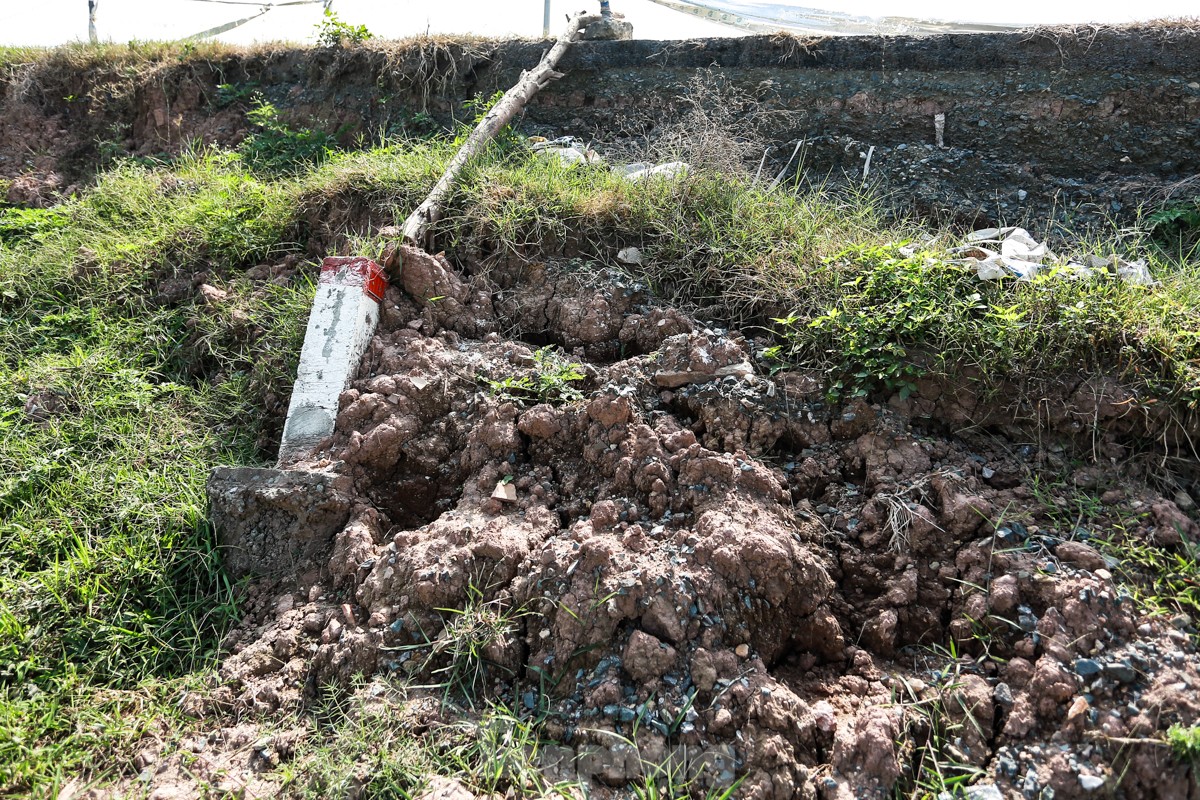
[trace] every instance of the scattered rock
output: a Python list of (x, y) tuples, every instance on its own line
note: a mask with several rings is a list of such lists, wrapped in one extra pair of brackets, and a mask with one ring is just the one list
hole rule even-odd
[(202, 300), (209, 305), (216, 305), (221, 303), (228, 299), (228, 292), (206, 283), (200, 285), (197, 290), (201, 296)]
[(1094, 571), (1105, 567), (1104, 558), (1093, 548), (1080, 542), (1068, 541), (1058, 545), (1055, 551), (1057, 557), (1064, 562), (1083, 569)]

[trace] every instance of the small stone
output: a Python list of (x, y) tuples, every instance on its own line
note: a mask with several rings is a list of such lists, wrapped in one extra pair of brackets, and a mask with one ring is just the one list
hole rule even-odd
[(1036, 769), (1031, 766), (1027, 771), (1023, 781), (1022, 790), (1023, 794), (1027, 797), (1032, 798), (1036, 797), (1037, 792), (1040, 785)]
[(198, 289), (204, 302), (208, 304), (213, 305), (223, 302), (228, 298), (228, 292), (220, 289), (209, 284), (202, 284)]
[(1137, 677), (1137, 673), (1130, 664), (1122, 662), (1109, 662), (1103, 666), (1105, 675), (1121, 683), (1131, 683), (1135, 681)]
[(1094, 571), (1106, 566), (1103, 556), (1093, 548), (1081, 542), (1068, 541), (1060, 543), (1055, 549), (1055, 554), (1060, 561), (1082, 569)]
[(836, 712), (832, 705), (826, 701), (822, 700), (813, 705), (811, 709), (814, 721), (818, 729), (826, 733), (833, 733), (836, 729)]
[(1004, 796), (998, 787), (994, 784), (985, 784), (981, 783), (967, 788), (965, 796), (966, 800), (1004, 800)]
[(993, 696), (994, 700), (998, 705), (1005, 706), (1011, 706), (1014, 702), (1014, 698), (1010, 687), (1004, 682), (1000, 682), (995, 687), (993, 691)]
[(1067, 713), (1066, 718), (1067, 723), (1071, 723), (1085, 715), (1089, 708), (1089, 704), (1086, 698), (1082, 696), (1077, 696), (1071, 705)]
[(1077, 659), (1074, 665), (1075, 672), (1080, 676), (1086, 678), (1099, 674), (1103, 668), (1100, 663), (1092, 659)]
[(749, 653), (749, 646), (746, 644), (739, 644), (735, 649), (735, 654), (740, 658), (744, 658), (748, 657)]
[(1094, 791), (1104, 785), (1106, 778), (1089, 775), (1080, 775), (1079, 780), (1081, 787), (1086, 791)]
[(1109, 570), (1104, 568), (1096, 569), (1094, 573), (1098, 579), (1102, 580), (1107, 581), (1112, 579), (1112, 574)]
[(1137, 630), (1138, 634), (1144, 637), (1149, 637), (1152, 633), (1152, 626), (1148, 623), (1143, 623), (1137, 626)]

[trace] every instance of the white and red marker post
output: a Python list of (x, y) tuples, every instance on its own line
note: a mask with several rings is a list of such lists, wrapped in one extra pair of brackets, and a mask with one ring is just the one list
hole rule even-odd
[(383, 269), (373, 261), (364, 257), (326, 257), (323, 262), (317, 290), (310, 315), (279, 451), (279, 466), (293, 463), (308, 455), (334, 431), (340, 395), (356, 375), (363, 354), (372, 337), (379, 318), (379, 309), (388, 283)]

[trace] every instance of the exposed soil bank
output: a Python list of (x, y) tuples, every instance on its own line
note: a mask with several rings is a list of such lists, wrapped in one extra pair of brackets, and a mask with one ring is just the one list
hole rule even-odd
[[(1115, 397), (1101, 388), (1064, 387), (1076, 415), (1045, 421), (1039, 438), (987, 434), (973, 422), (973, 406), (928, 386), (911, 399), (830, 407), (818, 382), (796, 372), (767, 376), (755, 363), (756, 343), (735, 332), (709, 329), (616, 276), (571, 270), (567, 264), (509, 263), (464, 280), (444, 260), (413, 252), (406, 255), (402, 285), (390, 288), (359, 378), (343, 395), (336, 433), (309, 459), (294, 466), (306, 492), (323, 483), (322, 503), (294, 507), (283, 485), (248, 481), (242, 471), (218, 471), (209, 486), (225, 546), (259, 554), (259, 571), (275, 573), (248, 587), (246, 620), (230, 634), (220, 683), (200, 705), (268, 719), (359, 673), (442, 680), (465, 631), (454, 609), (513, 616), (499, 636), (482, 638), (475, 693), (501, 696), (546, 719), (544, 732), (566, 748), (566, 774), (586, 773), (602, 797), (683, 745), (704, 750), (714, 766), (694, 787), (745, 775), (738, 798), (883, 798), (940, 768), (954, 772), (976, 767), (1003, 798), (1200, 798), (1195, 775), (1148, 739), (1200, 719), (1194, 620), (1148, 614), (1130, 594), (1128, 566), (1099, 543), (1104, 539), (1173, 550), (1200, 534), (1190, 496), (1151, 489)], [(530, 343), (562, 345), (583, 366), (577, 399), (549, 395), (521, 402), (484, 391), (488, 381), (548, 374)], [(243, 753), (223, 774), (251, 783), (264, 758), (288, 759), (293, 740), (243, 754), (253, 731), (230, 738), (222, 729), (204, 745)], [(301, 537), (306, 561), (293, 566), (278, 538), (289, 523)], [(186, 789), (168, 753), (150, 787)], [(1078, 491), (1099, 499), (1085, 528), (1071, 502)], [(942, 409), (927, 426), (912, 414), (923, 402)], [(375, 684), (366, 690), (376, 701), (390, 690)]]
[[(578, 44), (561, 65), (567, 76), (538, 95), (521, 125), (536, 132), (594, 136), (606, 142), (644, 133), (681, 115), (681, 99), (699, 73), (707, 83), (719, 78), (752, 101), (756, 131), (780, 146), (775, 157), (782, 162), (800, 139), (803, 169), (811, 176), (861, 176), (872, 146), (870, 177), (896, 192), (901, 203), (979, 223), (1125, 217), (1175, 182), (1200, 171), (1200, 33), (1183, 26), (1118, 29), (1040, 30), (1007, 34), (799, 39), (787, 36), (666, 42), (640, 41)], [(337, 132), (349, 147), (361, 136), (422, 128), (421, 112), (445, 124), (467, 99), (505, 89), (541, 55), (541, 42), (456, 42), (438, 41), (370, 45), (352, 50), (285, 48), (233, 55), (215, 62), (182, 57), (152, 63), (131, 55), (118, 63), (56, 53), (27, 64), (8, 64), (0, 75), (0, 177), (15, 180), (7, 190), (9, 203), (42, 204), (88, 178), (102, 155), (171, 153), (192, 140), (236, 144), (251, 130), (245, 116), (250, 92), (259, 91), (295, 123)], [(944, 148), (936, 147), (934, 115), (945, 114)]]

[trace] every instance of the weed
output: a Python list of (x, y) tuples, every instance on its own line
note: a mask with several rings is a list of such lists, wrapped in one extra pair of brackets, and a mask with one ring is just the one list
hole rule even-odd
[(833, 262), (855, 263), (857, 274), (840, 281), (837, 303), (811, 318), (795, 314), (774, 320), (784, 343), (768, 349), (763, 355), (772, 360), (795, 360), (798, 354), (822, 353), (831, 373), (828, 392), (833, 399), (865, 396), (879, 389), (898, 393), (902, 400), (915, 390), (915, 381), (929, 370), (921, 355), (938, 351), (943, 338), (953, 338), (966, 317), (986, 308), (979, 293), (965, 281), (962, 268), (926, 254), (903, 256), (894, 246), (853, 248), (836, 256)]
[(897, 745), (907, 753), (904, 775), (894, 788), (895, 800), (937, 800), (944, 796), (961, 797), (966, 787), (984, 775), (985, 771), (970, 764), (954, 741), (965, 724), (977, 725), (969, 708), (961, 708), (962, 721), (955, 721), (948, 711), (947, 702), (962, 702), (956, 699), (958, 660), (952, 639), (947, 655), (951, 663), (945, 672), (946, 678), (937, 695), (923, 699), (902, 679), (902, 692), (894, 698), (903, 710), (903, 731)]
[(245, 138), (239, 148), (247, 163), (253, 168), (266, 173), (279, 173), (294, 172), (325, 161), (334, 147), (335, 139), (324, 132), (303, 128), (294, 129), (280, 121), (277, 107), (258, 96), (255, 100), (255, 105), (247, 114), (247, 119), (259, 129)]
[(636, 741), (604, 730), (603, 737), (617, 741), (617, 747), (633, 754), (636, 760), (632, 766), (634, 772), (629, 787), (630, 796), (638, 800), (726, 800), (735, 797), (745, 777), (732, 780), (733, 769), (737, 764), (731, 754), (723, 754), (711, 749), (694, 758), (685, 747), (669, 752), (663, 761), (651, 761), (644, 758)]
[(500, 705), (488, 706), (477, 715), (419, 733), (398, 722), (409, 699), (403, 689), (376, 682), (364, 693), (365, 682), (360, 679), (347, 692), (328, 688), (312, 714), (319, 735), (305, 742), (297, 754), (296, 763), (281, 769), (285, 792), (291, 796), (319, 798), (352, 794), (383, 798), (409, 798), (420, 796), (438, 776), (455, 778), (484, 795), (516, 791), (516, 796), (567, 797), (566, 785), (550, 783), (541, 769), (543, 744), (536, 725)]
[[(877, 497), (887, 510), (886, 523), (891, 533), (888, 548), (897, 553), (907, 553), (909, 548), (909, 529), (912, 523), (917, 517), (917, 505), (929, 502), (929, 477), (923, 477), (891, 492), (881, 492)], [(952, 472), (941, 473), (946, 477), (954, 476)], [(936, 523), (930, 523), (940, 530)]]
[(258, 84), (253, 82), (243, 84), (221, 83), (217, 87), (216, 107), (223, 108), (252, 101), (259, 96)]
[(471, 782), (484, 794), (503, 792), (511, 787), (523, 788), (540, 796), (557, 795), (562, 786), (551, 786), (539, 764), (543, 743), (536, 725), (501, 705), (491, 705), (484, 713), (478, 723), (460, 726), (464, 736), (461, 744), (449, 750), (447, 763), (454, 765), (460, 773), (469, 776)]
[(1101, 517), (1104, 512), (1104, 508), (1098, 497), (1071, 484), (1064, 478), (1047, 477), (1045, 473), (1037, 472), (1031, 475), (1030, 487), (1034, 499), (1041, 507), (1044, 514), (1057, 525), (1060, 530), (1068, 532), (1075, 530), (1079, 526)]
[(545, 403), (557, 405), (580, 400), (583, 396), (580, 390), (570, 384), (586, 380), (580, 364), (566, 361), (556, 349), (548, 345), (535, 351), (532, 375), (510, 376), (500, 380), (480, 379), (487, 385), (490, 395), (522, 405)]
[(1151, 613), (1165, 615), (1185, 613), (1194, 619), (1200, 619), (1200, 562), (1194, 549), (1186, 544), (1177, 550), (1172, 551), (1138, 540), (1132, 536), (1126, 535), (1099, 541), (1103, 551), (1119, 559), (1118, 571), (1138, 602)]
[(1190, 764), (1200, 766), (1200, 726), (1185, 727), (1175, 723), (1168, 729), (1167, 740), (1172, 754), (1177, 760)]
[(442, 691), (445, 700), (464, 701), (473, 709), (489, 688), (489, 682), (498, 676), (505, 680), (515, 677), (512, 670), (496, 661), (496, 653), (511, 645), (511, 639), (519, 628), (519, 620), (530, 613), (522, 608), (513, 609), (496, 600), (485, 600), (483, 592), (474, 583), (467, 586), (467, 596), (463, 609), (443, 608), (437, 610), (448, 616), (438, 634), (422, 643), (394, 648), (404, 652), (425, 652), (424, 658), (415, 664), (418, 672), (427, 672), (439, 679), (434, 686)]
[[(141, 715), (122, 720), (121, 705), (141, 705), (146, 716), (167, 714), (181, 681), (208, 668), (235, 608), (233, 588), (222, 570), (207, 518), (203, 484), (213, 463), (257, 463), (256, 439), (264, 429), (263, 398), (269, 391), (285, 391), (312, 284), (273, 287), (260, 303), (236, 269), (263, 258), (282, 241), (290, 210), (281, 189), (258, 183), (232, 155), (210, 153), (186, 157), (170, 172), (124, 163), (107, 173), (81, 198), (42, 212), (3, 212), (7, 230), (0, 247), (0, 791), (50, 795), (60, 776), (94, 764), (124, 763), (111, 755), (140, 735)], [(226, 276), (230, 307), (211, 311), (190, 301), (167, 303), (154, 300), (161, 279), (202, 270)]]
[(1167, 203), (1160, 209), (1149, 214), (1146, 220), (1150, 228), (1150, 235), (1159, 245), (1181, 253), (1193, 253), (1200, 244), (1200, 196), (1173, 200)]
[(317, 41), (321, 46), (330, 47), (338, 47), (361, 44), (373, 38), (373, 34), (363, 25), (354, 26), (341, 20), (336, 13), (326, 7), (323, 19), (315, 26), (317, 30)]
[[(453, 148), (457, 151), (467, 140), (470, 135), (492, 109), (504, 96), (504, 92), (498, 91), (489, 96), (478, 94), (464, 101), (461, 107), (467, 119), (456, 123), (453, 139)], [(506, 156), (510, 157), (517, 153), (525, 153), (523, 137), (516, 132), (511, 125), (506, 125), (487, 141), (484, 150), (492, 160)]]
[(430, 766), (430, 760), (417, 738), (404, 726), (395, 725), (395, 709), (406, 701), (403, 692), (381, 683), (372, 687), (376, 695), (371, 703), (363, 702), (360, 695), (365, 683), (359, 676), (347, 690), (325, 686), (310, 711), (316, 734), (301, 741), (294, 763), (281, 766), (279, 772), (285, 795), (302, 798), (342, 797), (368, 789), (367, 796), (386, 798), (408, 798), (418, 794)]
[(677, 99), (681, 112), (679, 121), (656, 125), (651, 134), (646, 136), (628, 136), (629, 132), (621, 138), (637, 143), (632, 147), (627, 144), (617, 144), (608, 148), (617, 155), (631, 161), (667, 162), (679, 160), (684, 161), (694, 168), (732, 176), (748, 177), (747, 164), (758, 161), (765, 148), (765, 141), (760, 132), (764, 115), (755, 99), (729, 82), (719, 71), (712, 68), (699, 71), (690, 79)]
[(69, 221), (69, 215), (62, 205), (45, 209), (33, 208), (24, 209), (20, 208), (0, 209), (0, 241), (14, 241), (20, 238), (34, 239), (41, 235), (66, 227)]

